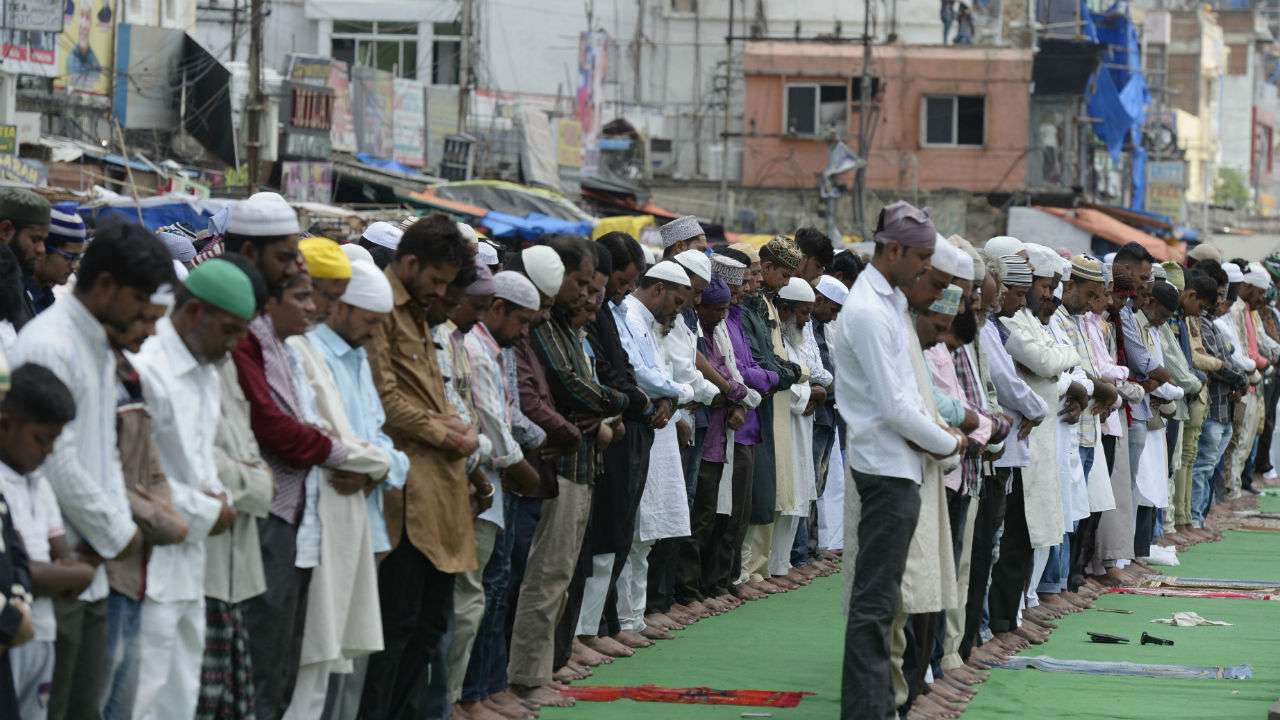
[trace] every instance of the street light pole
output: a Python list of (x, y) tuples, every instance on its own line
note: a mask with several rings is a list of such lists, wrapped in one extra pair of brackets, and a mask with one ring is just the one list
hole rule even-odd
[(247, 188), (250, 195), (258, 191), (259, 183), (261, 116), (263, 103), (262, 88), (262, 0), (250, 0), (249, 92), (245, 108), (245, 121), (247, 125), (246, 153), (248, 166)]
[[(869, 100), (872, 95), (870, 67), (871, 63), (871, 27), (870, 23), (871, 7), (871, 0), (864, 0), (864, 30), (862, 35), (863, 55), (858, 104), (859, 110), (858, 155), (869, 164), (870, 160), (867, 116), (870, 106)], [(868, 231), (865, 215), (866, 164), (856, 170), (853, 215), (855, 224), (859, 229), (860, 239), (864, 241), (868, 240)]]

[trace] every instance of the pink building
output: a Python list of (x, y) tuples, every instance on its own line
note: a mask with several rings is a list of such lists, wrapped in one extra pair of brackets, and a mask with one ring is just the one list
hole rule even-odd
[[(879, 95), (880, 109), (869, 117), (874, 120), (867, 180), (871, 189), (928, 191), (954, 189), (980, 193), (1012, 191), (1025, 188), (1033, 53), (1025, 49), (964, 46), (874, 46), (872, 92)], [(862, 46), (855, 43), (753, 41), (747, 44), (743, 62), (745, 86), (742, 186), (747, 187), (815, 187), (827, 157), (829, 139), (834, 133), (856, 151), (861, 97)]]

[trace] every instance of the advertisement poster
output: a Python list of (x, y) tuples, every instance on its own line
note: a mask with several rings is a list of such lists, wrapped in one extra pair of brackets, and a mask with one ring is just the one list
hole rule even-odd
[(357, 66), (352, 69), (352, 79), (356, 137), (358, 150), (378, 158), (391, 158), (393, 153), (394, 78), (391, 73), (364, 66)]
[(350, 67), (344, 62), (335, 60), (330, 62), (329, 75), (329, 85), (333, 90), (333, 99), (331, 135), (332, 149), (354, 153), (357, 149), (357, 144), (352, 109), (352, 96), (348, 73)]
[(3, 27), (9, 29), (43, 32), (60, 33), (63, 29), (64, 9), (63, 0), (6, 0), (4, 6)]
[(331, 199), (333, 175), (332, 163), (312, 161), (283, 161), (281, 167), (283, 194), (287, 199), (296, 202), (308, 202), (329, 203)]
[(1150, 161), (1147, 166), (1147, 181), (1145, 210), (1167, 216), (1177, 222), (1181, 220), (1185, 187), (1185, 163), (1180, 160), (1163, 160), (1159, 161)]
[(394, 82), (394, 160), (410, 167), (422, 167), (425, 163), (425, 121), (424, 88), (417, 81), (397, 78)]
[(576, 90), (574, 116), (581, 125), (584, 150), (582, 168), (584, 176), (593, 174), (598, 166), (600, 120), (598, 102), (603, 99), (603, 84), (607, 69), (607, 36), (603, 31), (581, 33), (579, 42), (578, 83)]
[(61, 89), (67, 88), (91, 94), (106, 94), (109, 88), (113, 62), (113, 27), (116, 21), (113, 5), (109, 0), (66, 0), (63, 31), (58, 40), (58, 72), (54, 87)]
[(0, 52), (3, 56), (3, 65), (8, 72), (46, 77), (54, 77), (58, 74), (57, 45), (60, 34), (53, 32), (37, 32), (21, 30), (3, 29), (0, 32)]
[(563, 118), (556, 121), (556, 141), (557, 163), (561, 166), (577, 168), (582, 166), (582, 138), (583, 132), (581, 123), (576, 120)]
[(0, 125), (0, 154), (16, 154), (18, 143), (17, 138), (18, 134), (16, 125)]

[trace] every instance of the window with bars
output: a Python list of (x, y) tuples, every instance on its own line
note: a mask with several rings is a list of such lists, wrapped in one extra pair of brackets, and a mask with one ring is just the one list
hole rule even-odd
[(814, 136), (831, 131), (842, 134), (847, 130), (849, 86), (842, 84), (788, 84), (786, 88), (785, 117), (785, 133), (791, 135), (805, 135)]
[(331, 38), (331, 55), (334, 59), (344, 61), (351, 65), (364, 65), (394, 73), (398, 78), (417, 79), (418, 37), (418, 24), (414, 22), (402, 22), (334, 20)]
[(985, 131), (985, 96), (974, 96), (924, 96), (921, 106), (921, 145), (925, 147), (983, 146)]

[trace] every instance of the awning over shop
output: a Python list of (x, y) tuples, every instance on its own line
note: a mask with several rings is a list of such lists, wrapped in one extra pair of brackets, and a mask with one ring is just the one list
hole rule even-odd
[(1099, 210), (1091, 208), (1081, 208), (1073, 210), (1060, 208), (1038, 207), (1036, 209), (1055, 216), (1088, 233), (1095, 238), (1119, 247), (1134, 241), (1144, 246), (1153, 256), (1162, 261), (1171, 260), (1182, 262), (1185, 257), (1185, 243), (1178, 241), (1167, 242), (1131, 226)]
[(609, 232), (624, 232), (636, 239), (640, 239), (646, 228), (656, 227), (655, 218), (650, 215), (625, 215), (602, 218), (596, 223), (591, 234), (591, 239), (596, 240)]

